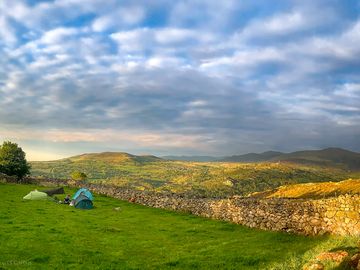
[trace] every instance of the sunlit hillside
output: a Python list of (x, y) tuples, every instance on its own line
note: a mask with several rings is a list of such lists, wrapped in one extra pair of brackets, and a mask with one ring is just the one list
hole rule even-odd
[(93, 153), (80, 155), (68, 158), (69, 161), (75, 162), (84, 160), (85, 161), (101, 161), (106, 162), (112, 164), (117, 164), (120, 162), (125, 162), (137, 164), (138, 163), (149, 162), (153, 162), (162, 160), (162, 159), (155, 156), (149, 155), (140, 155), (140, 156), (128, 154), (129, 153), (119, 152), (104, 152), (102, 153)]
[(338, 182), (309, 183), (288, 185), (282, 186), (275, 189), (262, 192), (257, 192), (250, 195), (253, 197), (270, 198), (274, 197), (293, 198), (319, 198), (335, 196), (346, 194), (360, 194), (360, 179), (349, 179), (344, 181)]
[(90, 181), (95, 181), (138, 189), (162, 192), (172, 192), (190, 195), (216, 197), (236, 195), (246, 195), (250, 193), (278, 187), (285, 184), (333, 181), (339, 181), (349, 178), (349, 172), (338, 168), (334, 168), (286, 163), (235, 163), (201, 162), (171, 161), (162, 159), (152, 156), (137, 156), (124, 153), (108, 153), (86, 154), (56, 161), (42, 162), (32, 162), (32, 175), (39, 177), (63, 178), (68, 179), (73, 171), (80, 171), (85, 173)]

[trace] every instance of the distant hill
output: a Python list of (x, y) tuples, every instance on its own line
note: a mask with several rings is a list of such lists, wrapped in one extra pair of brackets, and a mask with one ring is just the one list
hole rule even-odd
[(326, 148), (328, 149), (319, 150), (299, 151), (278, 156), (271, 159), (273, 161), (284, 161), (298, 163), (307, 164), (311, 164), (323, 166), (343, 166), (348, 169), (355, 170), (360, 170), (360, 153), (350, 151), (339, 148)]
[(162, 157), (163, 159), (172, 160), (186, 161), (203, 162), (210, 162), (219, 160), (219, 157), (207, 156), (172, 156), (168, 155), (170, 156), (164, 156)]
[(289, 153), (284, 153), (272, 151), (265, 152), (260, 154), (252, 153), (247, 154), (243, 155), (237, 155), (224, 158), (218, 161), (225, 162), (265, 162), (263, 161), (271, 162), (275, 162), (279, 161), (284, 162), (289, 162), (303, 164), (325, 166), (332, 167), (334, 166), (352, 170), (360, 170), (360, 153), (350, 151), (339, 148), (328, 148), (321, 150), (314, 150), (300, 151)]
[(284, 154), (285, 153), (273, 151), (269, 151), (258, 154), (259, 153), (250, 153), (242, 155), (235, 155), (223, 158), (217, 161), (226, 162), (257, 162), (268, 161), (272, 159), (273, 158), (278, 157)]
[[(127, 177), (130, 175), (134, 174), (134, 168), (143, 168), (145, 165), (150, 167), (154, 164), (154, 166), (162, 168), (160, 164), (166, 161), (158, 157), (150, 155), (134, 155), (122, 152), (105, 152), (101, 153), (89, 153), (53, 161), (38, 161), (30, 162), (31, 166), (31, 175), (54, 178), (69, 178), (72, 172), (77, 171), (84, 172), (88, 177), (88, 179), (107, 179), (117, 177)], [(136, 171), (141, 171), (141, 169), (136, 169)]]
[(141, 163), (148, 162), (152, 162), (161, 161), (162, 159), (158, 157), (151, 155), (133, 155), (128, 153), (122, 152), (103, 152), (101, 153), (89, 153), (71, 157), (63, 160), (69, 160), (73, 162), (86, 161), (98, 161), (114, 163), (125, 162), (137, 162)]

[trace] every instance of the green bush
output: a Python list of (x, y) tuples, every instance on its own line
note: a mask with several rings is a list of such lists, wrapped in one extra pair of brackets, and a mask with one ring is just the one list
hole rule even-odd
[(15, 176), (19, 179), (23, 178), (26, 175), (30, 173), (30, 166), (27, 162), (25, 158), (25, 152), (15, 143), (9, 141), (5, 141), (0, 148), (0, 173), (2, 173), (11, 176)]
[(72, 173), (71, 176), (72, 179), (78, 181), (83, 181), (87, 179), (87, 175), (84, 173), (82, 172), (76, 171)]

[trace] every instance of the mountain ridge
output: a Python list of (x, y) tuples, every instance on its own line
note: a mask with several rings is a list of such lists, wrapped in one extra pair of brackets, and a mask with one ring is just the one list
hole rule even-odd
[(286, 153), (275, 151), (268, 151), (261, 153), (249, 153), (241, 155), (237, 155), (221, 157), (209, 156), (165, 156), (159, 157), (152, 155), (135, 155), (124, 152), (113, 152), (87, 153), (62, 159), (60, 161), (68, 161), (72, 162), (77, 161), (100, 161), (113, 163), (124, 162), (142, 163), (146, 162), (171, 161), (177, 160), (178, 161), (201, 162), (235, 162), (246, 163), (269, 162), (286, 162), (302, 164), (324, 166), (333, 167), (333, 166), (351, 170), (360, 170), (360, 153), (347, 150), (340, 148), (331, 147), (319, 150), (305, 150)]
[(236, 155), (225, 157), (222, 159), (221, 159), (217, 161), (226, 162), (254, 162), (267, 161), (270, 159), (281, 155), (285, 153), (274, 151), (265, 151), (267, 152), (259, 153), (249, 153), (241, 155)]
[(127, 161), (132, 162), (154, 162), (164, 160), (161, 158), (156, 156), (150, 155), (135, 155), (124, 152), (101, 152), (99, 153), (86, 153), (62, 159), (60, 160), (67, 161), (65, 160), (76, 161), (92, 161), (90, 160), (96, 161), (100, 160), (102, 161), (115, 163), (113, 162), (123, 162)]
[(198, 155), (200, 156), (194, 155), (195, 156), (189, 155), (182, 155), (178, 156), (174, 155), (169, 155), (165, 156), (160, 157), (167, 160), (182, 161), (186, 161), (203, 162), (207, 162), (218, 161), (221, 157), (208, 156), (204, 155)]
[(218, 161), (225, 162), (246, 162), (250, 163), (257, 162), (289, 162), (303, 164), (309, 164), (323, 166), (329, 166), (344, 167), (351, 170), (360, 170), (360, 153), (355, 152), (343, 149), (341, 148), (332, 147), (319, 150), (309, 150), (297, 151), (289, 153), (286, 153), (271, 151), (264, 152), (259, 154), (253, 153), (242, 155), (226, 157)]

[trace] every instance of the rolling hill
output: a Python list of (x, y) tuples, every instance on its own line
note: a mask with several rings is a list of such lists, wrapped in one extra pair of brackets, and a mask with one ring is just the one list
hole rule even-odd
[(68, 160), (73, 161), (71, 162), (86, 161), (100, 161), (107, 162), (111, 164), (116, 164), (120, 162), (137, 163), (154, 162), (161, 161), (162, 159), (158, 157), (151, 155), (133, 155), (128, 153), (122, 152), (104, 152), (100, 153), (91, 153), (75, 156), (68, 158)]
[(281, 152), (272, 151), (269, 151), (258, 154), (256, 153), (250, 153), (242, 155), (235, 155), (223, 158), (224, 159), (222, 159), (218, 161), (227, 162), (257, 162), (268, 161), (272, 159), (273, 158), (283, 155), (283, 153)]
[(152, 156), (138, 156), (125, 153), (107, 152), (81, 155), (59, 160), (44, 162), (32, 162), (31, 175), (37, 177), (68, 179), (73, 171), (83, 171), (88, 177), (88, 181), (92, 181), (143, 190), (149, 190), (159, 192), (168, 192), (182, 194), (187, 196), (226, 197), (234, 195), (246, 195), (253, 192), (275, 188), (287, 184), (334, 181), (340, 181), (351, 177), (349, 172), (340, 168), (324, 167), (283, 162), (243, 163), (171, 161)]
[(219, 157), (207, 156), (164, 156), (161, 158), (169, 160), (186, 161), (203, 162), (207, 162), (218, 161), (219, 159)]
[(355, 170), (360, 170), (360, 153), (350, 151), (339, 148), (328, 148), (323, 150), (301, 151), (295, 152), (278, 156), (271, 159), (273, 161), (284, 161), (298, 163), (309, 164), (313, 164), (327, 166), (341, 166), (348, 169)]
[(219, 161), (226, 162), (265, 162), (263, 161), (272, 162), (287, 162), (303, 164), (324, 166), (333, 167), (340, 167), (344, 169), (348, 169), (357, 171), (360, 170), (360, 153), (350, 151), (339, 148), (329, 148), (321, 150), (314, 150), (300, 151), (289, 153), (285, 153), (270, 151), (259, 154), (253, 153), (249, 153), (249, 154), (226, 157)]

